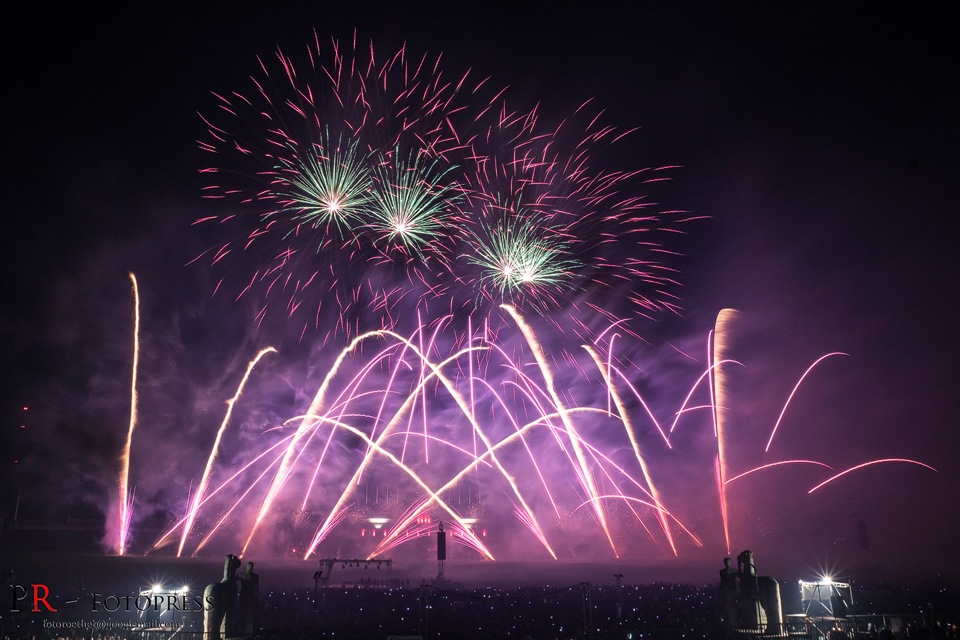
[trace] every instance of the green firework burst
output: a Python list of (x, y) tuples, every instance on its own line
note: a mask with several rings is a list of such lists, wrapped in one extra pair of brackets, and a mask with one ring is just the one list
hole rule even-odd
[(276, 189), (277, 197), (284, 203), (279, 212), (287, 213), (298, 226), (305, 224), (315, 230), (323, 228), (327, 230), (334, 226), (343, 236), (351, 235), (361, 220), (363, 210), (369, 204), (372, 194), (372, 180), (367, 156), (359, 152), (357, 142), (344, 142), (339, 140), (334, 144), (329, 143), (313, 144), (304, 151), (291, 147), (292, 157), (278, 159), (280, 163), (278, 171), (282, 187)]
[(395, 150), (390, 156), (382, 156), (373, 169), (373, 196), (365, 209), (367, 222), (382, 250), (396, 250), (423, 259), (445, 227), (450, 215), (452, 207), (458, 199), (457, 187), (446, 179), (454, 167), (444, 167), (436, 160), (429, 160), (423, 155), (411, 153), (408, 160), (402, 160), (399, 151)]
[(493, 225), (481, 223), (475, 232), (466, 255), (468, 262), (480, 270), (479, 283), (482, 291), (488, 295), (494, 293), (502, 300), (514, 300), (521, 297), (539, 299), (548, 298), (570, 284), (574, 270), (580, 265), (570, 257), (572, 241), (547, 224), (527, 217), (517, 215)]

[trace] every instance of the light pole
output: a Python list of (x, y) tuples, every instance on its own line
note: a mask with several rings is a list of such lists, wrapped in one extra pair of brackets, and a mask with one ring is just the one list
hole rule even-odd
[(314, 628), (318, 628), (318, 586), (319, 582), (322, 578), (322, 569), (314, 573), (313, 577), (315, 581), (314, 608)]
[(617, 593), (618, 597), (617, 602), (617, 616), (618, 626), (622, 626), (622, 587), (621, 580), (624, 574), (618, 573), (613, 575), (617, 582)]

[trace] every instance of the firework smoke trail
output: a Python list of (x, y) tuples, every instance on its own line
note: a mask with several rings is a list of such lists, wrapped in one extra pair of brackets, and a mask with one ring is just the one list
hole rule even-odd
[[(726, 403), (727, 387), (722, 367), (714, 366), (711, 388), (715, 430), (717, 441), (716, 475), (727, 553), (730, 553), (729, 515), (725, 489), (727, 464), (726, 451), (727, 447), (724, 414)], [(725, 359), (725, 353), (730, 347), (732, 325), (738, 314), (734, 309), (723, 309), (718, 315), (713, 336), (712, 350), (710, 361), (717, 365)]]
[[(598, 494), (595, 484), (577, 435), (576, 429), (570, 419), (564, 404), (556, 391), (551, 371), (535, 335), (532, 330), (523, 318), (511, 305), (501, 305), (503, 309), (511, 315), (520, 329), (537, 361), (551, 396), (563, 422), (580, 465), (581, 475), (591, 498), (595, 498)], [(616, 548), (612, 538), (601, 503), (595, 502), (594, 509), (603, 530), (615, 555), (617, 555)]]
[(119, 478), (119, 538), (117, 552), (120, 557), (124, 554), (130, 521), (132, 514), (133, 497), (128, 493), (129, 479), (130, 456), (133, 432), (135, 428), (137, 419), (137, 394), (136, 390), (139, 350), (139, 325), (140, 321), (138, 285), (134, 274), (130, 273), (134, 297), (134, 335), (130, 418), (127, 436), (123, 451), (121, 455), (121, 470)]
[(190, 533), (206, 488), (213, 464), (217, 456), (221, 439), (231, 416), (233, 408), (242, 393), (244, 387), (253, 369), (260, 359), (268, 353), (277, 353), (273, 347), (267, 347), (259, 352), (255, 358), (250, 362), (234, 396), (227, 403), (227, 410), (212, 447), (200, 482), (195, 493), (192, 505), (188, 512), (177, 553), (177, 558), (181, 555), (184, 545)]

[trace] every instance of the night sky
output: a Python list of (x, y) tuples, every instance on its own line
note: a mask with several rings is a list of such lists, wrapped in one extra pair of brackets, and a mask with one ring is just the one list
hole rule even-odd
[[(574, 8), (385, 9), (316, 3), (192, 3), (185, 9), (30, 8), (4, 24), (3, 267), (0, 327), (4, 348), (0, 514), (9, 517), (21, 486), (21, 517), (62, 517), (67, 502), (88, 515), (105, 508), (129, 409), (131, 298), (127, 273), (137, 273), (142, 295), (142, 444), (133, 466), (156, 504), (176, 504), (197, 464), (197, 453), (171, 454), (173, 443), (189, 451), (196, 430), (214, 428), (243, 368), (259, 347), (274, 343), (282, 353), (268, 379), (284, 391), (271, 396), (264, 381), (248, 420), (303, 411), (305, 387), (289, 381), (315, 364), (321, 346), (274, 321), (257, 330), (255, 302), (211, 295), (217, 280), (203, 261), (184, 265), (217, 241), (216, 230), (190, 226), (213, 206), (200, 197), (206, 160), (195, 143), (207, 134), (199, 114), (215, 110), (214, 92), (245, 91), (261, 57), (280, 48), (296, 57), (313, 38), (373, 41), (379, 50), (442, 54), (444, 69), (490, 77), (521, 108), (537, 106), (544, 121), (561, 119), (591, 97), (604, 122), (621, 130), (640, 128), (601, 158), (616, 170), (679, 164), (646, 193), (661, 206), (708, 218), (688, 224), (668, 248), (677, 251), (682, 312), (630, 321), (644, 341), (627, 347), (651, 396), (681, 398), (703, 366), (707, 335), (722, 308), (740, 310), (734, 353), (746, 366), (734, 375), (737, 470), (783, 458), (816, 458), (840, 470), (877, 458), (909, 458), (934, 466), (939, 473), (906, 463), (881, 463), (807, 496), (826, 473), (808, 468), (769, 470), (731, 488), (733, 552), (751, 546), (768, 565), (793, 575), (831, 569), (864, 575), (960, 577), (960, 507), (960, 415), (958, 388), (960, 286), (958, 81), (960, 65), (956, 10), (947, 3), (902, 11), (851, 6), (649, 4), (626, 11), (591, 2)], [(716, 562), (725, 554), (718, 513), (694, 497), (686, 512), (707, 546), (672, 559), (653, 544), (637, 564)], [(691, 460), (661, 470), (667, 490), (716, 497), (711, 484), (683, 488), (685, 480), (713, 469), (691, 436)], [(819, 364), (791, 403), (769, 458), (761, 455), (767, 436), (795, 382), (814, 360), (833, 350), (848, 353)], [(672, 344), (700, 360), (683, 370)]]

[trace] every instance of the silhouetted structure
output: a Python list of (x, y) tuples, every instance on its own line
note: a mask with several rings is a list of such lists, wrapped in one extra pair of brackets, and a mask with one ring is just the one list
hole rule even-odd
[(737, 579), (739, 574), (738, 570), (731, 566), (731, 558), (724, 558), (724, 569), (720, 570), (720, 579), (719, 592), (723, 622), (728, 626), (736, 626), (739, 622), (739, 618), (737, 614)]
[(252, 635), (256, 633), (259, 627), (259, 575), (253, 572), (254, 562), (248, 562), (246, 571), (239, 576), (240, 583), (239, 604), (240, 623), (241, 631), (244, 635)]
[(204, 629), (206, 640), (218, 640), (235, 636), (237, 632), (237, 617), (236, 613), (237, 593), (237, 571), (240, 566), (240, 559), (230, 553), (225, 558), (223, 577), (220, 582), (208, 585), (204, 591)]

